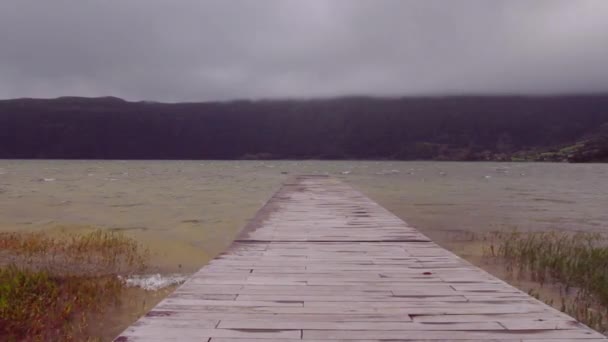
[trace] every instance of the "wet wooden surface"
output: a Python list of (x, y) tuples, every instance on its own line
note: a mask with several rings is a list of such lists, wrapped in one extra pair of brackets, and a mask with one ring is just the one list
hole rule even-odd
[(276, 193), (228, 250), (197, 272), (176, 291), (119, 336), (115, 341), (150, 341), (273, 342), (302, 340), (307, 341), (531, 341), (605, 341), (604, 336), (475, 267), (439, 246), (370, 199), (337, 180), (324, 177), (297, 177)]

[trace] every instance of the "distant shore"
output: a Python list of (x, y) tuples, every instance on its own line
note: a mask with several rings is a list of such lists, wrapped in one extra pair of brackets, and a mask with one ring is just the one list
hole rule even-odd
[(240, 101), (191, 103), (130, 102), (111, 97), (97, 98), (63, 97), (55, 99), (26, 99), (0, 100), (0, 123), (4, 133), (0, 134), (0, 158), (27, 159), (220, 160), (254, 159), (293, 160), (396, 160), (608, 162), (608, 95), (543, 96), (501, 96), (404, 97), (400, 98), (346, 97), (329, 99)]

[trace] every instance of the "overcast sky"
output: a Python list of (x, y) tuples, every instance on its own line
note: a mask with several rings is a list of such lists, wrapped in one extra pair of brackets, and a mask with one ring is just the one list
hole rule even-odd
[(348, 95), (415, 95), (420, 94), (608, 92), (608, 0), (276, 0), (1, 0), (0, 5), (0, 98), (113, 95), (132, 100), (187, 101), (222, 100), (240, 98), (306, 97)]

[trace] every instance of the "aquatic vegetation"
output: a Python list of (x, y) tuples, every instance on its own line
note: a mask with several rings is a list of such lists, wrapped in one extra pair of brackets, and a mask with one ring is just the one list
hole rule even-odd
[(608, 331), (608, 241), (604, 235), (592, 233), (567, 233), (561, 232), (521, 233), (516, 231), (509, 233), (495, 233), (488, 251), (489, 255), (500, 258), (509, 272), (518, 277), (528, 277), (542, 285), (549, 284), (556, 284), (560, 286), (561, 300), (561, 310), (593, 328), (604, 333)]
[(34, 340), (79, 340), (86, 334), (87, 322), (90, 314), (103, 311), (104, 307), (118, 302), (123, 285), (117, 277), (55, 277), (44, 271), (31, 271), (14, 266), (4, 268), (0, 268), (0, 336), (7, 340), (21, 340), (25, 339)]
[(121, 295), (127, 286), (120, 275), (145, 268), (147, 252), (135, 241), (118, 233), (112, 232), (96, 231), (92, 233), (54, 237), (39, 233), (9, 233), (0, 234), (0, 340), (81, 340), (89, 338), (88, 322), (93, 315), (102, 313), (110, 306), (120, 304)]
[(109, 274), (124, 274), (143, 270), (150, 253), (133, 239), (127, 237), (119, 232), (97, 230), (93, 232), (81, 234), (67, 234), (55, 236), (39, 232), (33, 233), (0, 233), (0, 248), (3, 252), (0, 256), (0, 265), (14, 263), (21, 265), (28, 265), (28, 269), (44, 270), (56, 275), (74, 275), (97, 276)]

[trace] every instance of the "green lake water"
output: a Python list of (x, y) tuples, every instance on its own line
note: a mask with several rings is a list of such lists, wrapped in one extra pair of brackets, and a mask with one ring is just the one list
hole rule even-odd
[(136, 238), (152, 250), (152, 267), (161, 274), (193, 272), (227, 247), (245, 224), (289, 176), (300, 174), (327, 174), (341, 179), (364, 193), (440, 243), (446, 245), (466, 232), (475, 233), (511, 229), (527, 230), (606, 231), (608, 227), (608, 164), (407, 162), (341, 161), (82, 161), (42, 160), (38, 161), (0, 160), (0, 231), (85, 231), (96, 228), (119, 230)]

